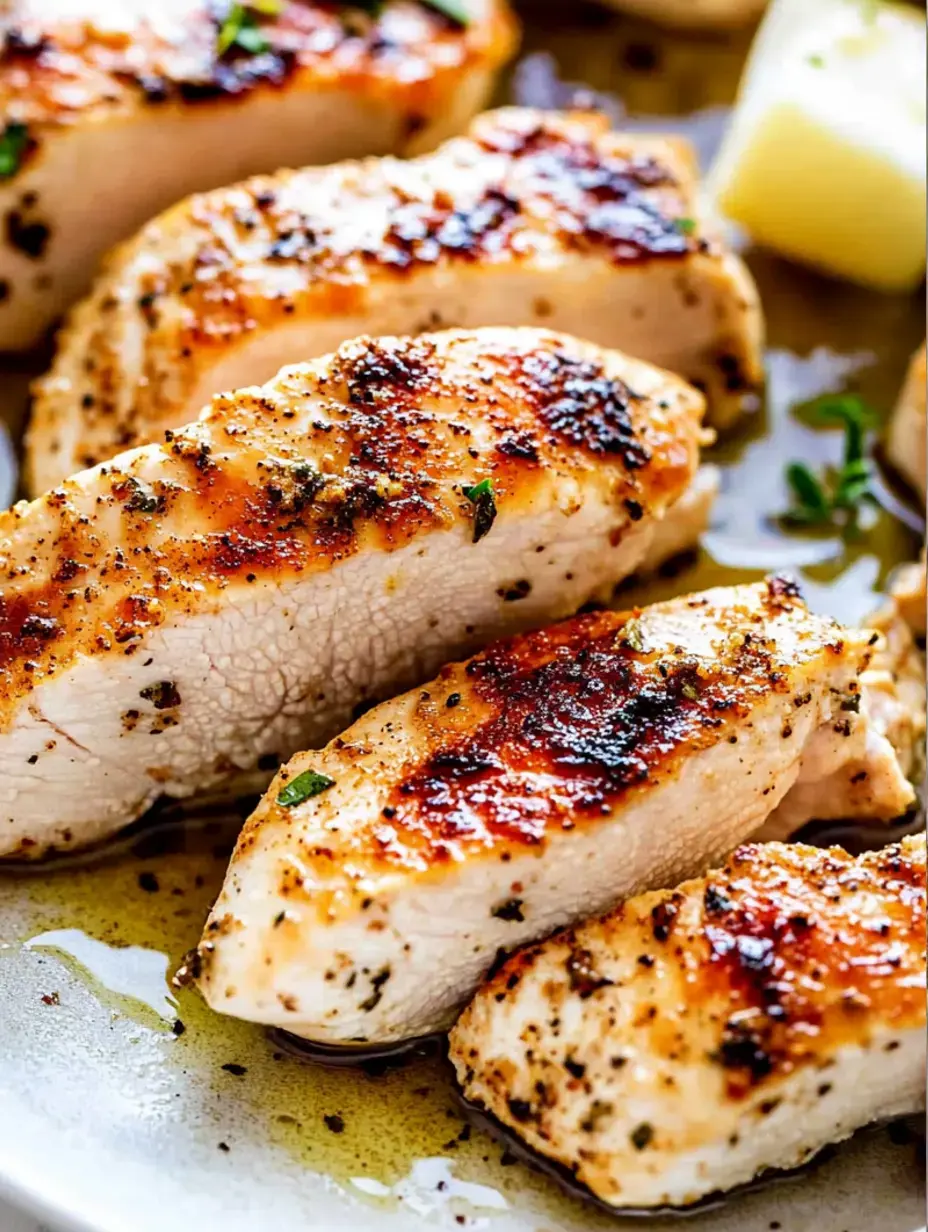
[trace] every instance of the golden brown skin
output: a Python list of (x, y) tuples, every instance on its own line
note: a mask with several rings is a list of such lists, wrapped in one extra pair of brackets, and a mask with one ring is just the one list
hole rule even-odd
[(189, 195), (266, 171), (370, 155), (418, 153), (460, 131), (489, 98), (497, 72), (514, 47), (516, 28), (505, 0), (463, 0), (467, 23), (461, 24), (414, 0), (389, 0), (374, 16), (347, 6), (299, 0), (262, 0), (258, 6), (218, 0), (8, 0), (0, 16), (0, 351), (31, 350), (91, 284), (103, 255), (156, 214)]
[(510, 108), (478, 117), (468, 135), (413, 163), (382, 159), (261, 177), (183, 202), (154, 221), (113, 255), (90, 297), (76, 308), (62, 334), (54, 366), (37, 385), (28, 447), (33, 490), (181, 423), (215, 390), (266, 379), (296, 345), (308, 347), (343, 321), (348, 333), (404, 333), (441, 325), (547, 324), (629, 352), (677, 372), (706, 389), (712, 423), (727, 424), (762, 382), (760, 313), (749, 275), (695, 220), (695, 175), (689, 152), (679, 141), (608, 133), (605, 117)]
[(916, 1109), (924, 1098), (925, 960), (925, 840), (922, 835), (855, 859), (842, 849), (774, 844), (742, 846), (722, 868), (678, 887), (633, 898), (607, 916), (559, 934), (510, 958), (484, 987), (453, 1030), (450, 1051), (466, 1093), (614, 1206), (683, 1203), (747, 1180), (762, 1167), (792, 1167), (831, 1140), (838, 1140), (871, 1118)]
[[(473, 485), (491, 480), (498, 509), (506, 509), (507, 494), (518, 490), (520, 506), (556, 474), (602, 471), (616, 506), (617, 523), (630, 526), (652, 505), (672, 502), (694, 474), (700, 436), (701, 401), (694, 391), (669, 377), (660, 407), (606, 372), (594, 349), (543, 331), (490, 331), (423, 335), (416, 339), (362, 339), (344, 346), (320, 374), (297, 367), (284, 372), (273, 387), (218, 396), (202, 421), (169, 435), (166, 444), (119, 457), (98, 471), (103, 492), (87, 507), (88, 476), (78, 476), (31, 505), (23, 502), (0, 516), (0, 692), (7, 703), (86, 653), (130, 643), (147, 628), (202, 605), (202, 594), (331, 568), (366, 546), (395, 551), (422, 531), (475, 518), (475, 506), (451, 485), (460, 473)], [(321, 397), (332, 419), (303, 425), (309, 396)], [(25, 543), (42, 556), (23, 556)], [(445, 365), (449, 352), (461, 366)]]
[(221, 52), (222, 6), (204, 2), (165, 6), (167, 10), (183, 8), (179, 19), (166, 12), (168, 26), (182, 25), (183, 39), (166, 33), (155, 9), (149, 22), (131, 19), (125, 35), (93, 20), (94, 7), (107, 9), (106, 0), (87, 0), (85, 21), (43, 17), (39, 3), (13, 3), (0, 18), (0, 117), (29, 126), (30, 140), (24, 166), (40, 153), (44, 128), (87, 121), (134, 109), (141, 101), (155, 107), (177, 102), (207, 106), (215, 100), (244, 100), (250, 92), (299, 84), (300, 89), (337, 84), (391, 106), (400, 103), (408, 111), (410, 134), (446, 95), (447, 87), (469, 63), (512, 46), (515, 24), (506, 9), (487, 9), (491, 19), (463, 29), (434, 9), (405, 0), (391, 0), (374, 19), (355, 9), (348, 14), (338, 6), (282, 0), (280, 14), (254, 14), (266, 50), (256, 55), (237, 45)]
[[(814, 776), (814, 751), (822, 737), (859, 749), (863, 743), (857, 693), (872, 650), (869, 634), (808, 613), (793, 583), (773, 577), (761, 583), (685, 596), (631, 613), (598, 612), (499, 642), (411, 691), (370, 709), (324, 748), (311, 745), (283, 768), (243, 830), (198, 952), (200, 984), (214, 1009), (331, 1042), (399, 1039), (442, 1028), (486, 972), (499, 948), (523, 944), (652, 886), (671, 884), (719, 859), (751, 835), (802, 776)], [(371, 989), (369, 975), (387, 969), (389, 980)], [(514, 580), (510, 601), (524, 593)]]

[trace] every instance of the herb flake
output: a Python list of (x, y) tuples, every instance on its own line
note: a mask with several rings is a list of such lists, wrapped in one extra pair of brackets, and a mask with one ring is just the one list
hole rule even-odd
[(494, 523), (497, 515), (497, 509), (495, 497), (491, 481), (487, 478), (472, 486), (463, 488), (463, 494), (474, 506), (474, 519), (473, 542), (477, 543), (488, 534)]
[(469, 25), (471, 17), (466, 3), (461, 0), (424, 0), (425, 6), (439, 13), (453, 23), (462, 27)]
[(262, 54), (269, 50), (270, 45), (258, 23), (259, 16), (277, 17), (283, 12), (283, 0), (252, 0), (251, 4), (232, 3), (220, 26), (217, 39), (217, 53), (221, 57), (235, 46), (253, 55)]
[(638, 618), (633, 618), (627, 621), (623, 629), (623, 637), (631, 649), (638, 653), (644, 653), (646, 649), (641, 622)]
[(285, 785), (277, 795), (277, 802), (280, 806), (289, 808), (297, 805), (322, 793), (335, 785), (335, 780), (325, 775), (309, 770), (301, 773)]
[(691, 217), (680, 217), (675, 220), (675, 227), (680, 233), (688, 236), (693, 234), (696, 229), (696, 221)]
[(12, 178), (19, 170), (29, 142), (29, 133), (26, 125), (18, 122), (12, 122), (7, 124), (0, 136), (0, 180)]
[(856, 395), (824, 398), (812, 410), (812, 421), (820, 425), (837, 425), (843, 427), (845, 435), (842, 463), (839, 467), (827, 467), (818, 475), (805, 462), (793, 461), (786, 467), (785, 476), (792, 498), (791, 506), (784, 516), (787, 522), (808, 526), (835, 524), (855, 525), (862, 503), (875, 500), (872, 490), (873, 467), (866, 450), (867, 433), (879, 423), (879, 417)]

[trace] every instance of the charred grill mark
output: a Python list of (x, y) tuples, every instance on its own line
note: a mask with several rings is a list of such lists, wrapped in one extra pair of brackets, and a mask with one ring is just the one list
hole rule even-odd
[[(475, 168), (474, 177), (489, 176), (485, 184), (471, 189), (465, 161), (453, 193), (424, 179), (413, 197), (406, 185), (379, 170), (360, 185), (384, 218), (383, 230), (363, 249), (346, 251), (342, 238), (342, 211), (354, 209), (354, 190), (343, 200), (336, 197), (316, 216), (304, 214), (290, 204), (294, 194), (257, 186), (243, 188), (233, 207), (213, 197), (202, 198), (198, 216), (204, 235), (196, 255), (174, 271), (173, 293), (180, 296), (215, 337), (240, 334), (250, 316), (244, 307), (255, 291), (239, 279), (235, 247), (219, 240), (216, 214), (228, 214), (235, 231), (267, 237), (266, 259), (272, 263), (290, 262), (312, 270), (298, 297), (314, 303), (323, 288), (346, 309), (357, 294), (357, 259), (371, 272), (383, 267), (395, 276), (440, 263), (516, 260), (533, 251), (540, 234), (565, 246), (605, 250), (609, 259), (621, 264), (646, 259), (682, 259), (703, 242), (680, 233), (669, 206), (666, 212), (645, 195), (659, 190), (676, 197), (681, 212), (685, 201), (669, 170), (654, 160), (607, 154), (601, 136), (562, 129), (555, 121), (526, 133), (502, 119), (495, 131), (485, 124), (480, 144), (488, 153), (507, 154), (497, 170)], [(274, 299), (265, 311), (294, 311), (294, 304)]]
[[(652, 432), (642, 405), (594, 359), (571, 357), (567, 343), (545, 334), (523, 346), (482, 342), (479, 335), (451, 341), (435, 339), (361, 340), (344, 346), (323, 370), (293, 374), (271, 388), (218, 398), (204, 422), (166, 434), (156, 471), (108, 463), (92, 486), (92, 501), (67, 485), (44, 497), (44, 513), (24, 506), (0, 517), (0, 542), (49, 520), (31, 566), (0, 556), (0, 675), (10, 700), (79, 653), (103, 654), (120, 645), (129, 653), (146, 631), (167, 618), (201, 609), (190, 580), (211, 591), (236, 581), (267, 582), (331, 567), (365, 547), (392, 551), (430, 528), (475, 527), (475, 506), (463, 493), (486, 485), (499, 516), (558, 474), (606, 471), (619, 509), (626, 497), (641, 515), (663, 494), (682, 484), (689, 472), (670, 455), (681, 439), (696, 433), (691, 414), (681, 407), (677, 425), (647, 438), (661, 464), (640, 469), (649, 451), (635, 431)], [(63, 637), (43, 642), (22, 629), (29, 616), (58, 621)], [(523, 599), (525, 585), (515, 576), (504, 597)]]
[(601, 365), (557, 352), (539, 352), (520, 364), (520, 377), (543, 423), (554, 433), (575, 446), (582, 446), (595, 455), (619, 456), (628, 471), (638, 470), (651, 460), (650, 450), (637, 438), (631, 408), (638, 399), (619, 378), (606, 376)]
[[(193, 104), (240, 98), (259, 88), (281, 88), (297, 71), (306, 70), (330, 79), (333, 73), (350, 79), (355, 89), (389, 87), (412, 101), (423, 99), (423, 83), (462, 66), (485, 51), (471, 35), (436, 11), (423, 7), (415, 23), (387, 28), (376, 16), (349, 25), (337, 10), (316, 4), (286, 3), (280, 15), (258, 15), (259, 46), (252, 51), (235, 44), (221, 51), (218, 37), (229, 7), (208, 2), (191, 7), (180, 39), (164, 39), (153, 25), (140, 22), (130, 35), (85, 24), (78, 31), (30, 17), (7, 30), (0, 51), (0, 94), (22, 100), (38, 122), (50, 123), (93, 108), (117, 108), (134, 96), (153, 106), (174, 98)], [(507, 24), (501, 17), (492, 36), (503, 44), (509, 37)]]
[(520, 201), (498, 188), (492, 186), (478, 199), (464, 208), (456, 207), (450, 194), (439, 191), (431, 202), (418, 202), (398, 206), (385, 232), (379, 255), (383, 265), (402, 271), (408, 270), (414, 266), (433, 264), (443, 258), (456, 258), (474, 261), (483, 256), (492, 242), (498, 242), (521, 211)]
[(674, 218), (660, 211), (648, 194), (657, 189), (675, 189), (677, 185), (672, 173), (653, 158), (604, 154), (594, 141), (557, 133), (542, 124), (520, 130), (502, 124), (496, 133), (483, 132), (480, 144), (489, 151), (504, 153), (525, 166), (525, 178), (537, 195), (548, 198), (556, 209), (555, 219), (565, 239), (574, 244), (607, 247), (613, 260), (619, 263), (639, 261), (647, 257), (683, 257), (696, 247), (678, 226)]
[[(706, 886), (701, 934), (709, 960), (702, 966), (703, 990), (692, 995), (723, 999), (727, 1009), (714, 1059), (726, 1069), (728, 1095), (738, 1099), (771, 1075), (781, 1074), (814, 1059), (855, 1027), (855, 1016), (865, 1012), (910, 1022), (924, 1019), (925, 858), (900, 844), (856, 862), (841, 850), (781, 856), (774, 862), (761, 846), (740, 847), (722, 873)], [(861, 895), (881, 904), (880, 913), (856, 908)]]
[[(466, 669), (478, 699), (490, 709), (490, 717), (475, 731), (436, 752), (394, 790), (388, 806), (395, 811), (394, 829), (413, 847), (424, 843), (436, 861), (448, 857), (452, 845), (507, 843), (539, 846), (556, 826), (570, 828), (609, 813), (626, 794), (655, 784), (683, 746), (692, 751), (722, 740), (725, 727), (746, 713), (754, 694), (786, 688), (774, 666), (771, 644), (738, 644), (712, 664), (685, 655), (638, 653), (623, 636), (624, 618), (613, 613), (593, 613), (541, 633), (503, 642), (471, 661)], [(670, 915), (654, 924), (669, 932)]]

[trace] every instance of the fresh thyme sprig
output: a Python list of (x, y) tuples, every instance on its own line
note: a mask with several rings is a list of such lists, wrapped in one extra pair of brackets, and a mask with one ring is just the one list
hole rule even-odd
[(837, 467), (826, 467), (817, 475), (805, 462), (793, 461), (786, 466), (785, 476), (791, 492), (793, 502), (783, 519), (795, 525), (814, 526), (830, 525), (851, 526), (856, 524), (862, 505), (876, 500), (872, 488), (874, 469), (866, 450), (867, 433), (879, 423), (878, 415), (855, 394), (823, 399), (814, 409), (813, 416), (818, 423), (843, 425), (845, 436), (842, 464)]

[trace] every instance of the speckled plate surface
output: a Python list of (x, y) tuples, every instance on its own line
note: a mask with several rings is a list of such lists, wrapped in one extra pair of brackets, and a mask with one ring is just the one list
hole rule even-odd
[[(165, 818), (93, 862), (24, 874), (0, 874), (0, 1197), (19, 1202), (56, 1228), (116, 1232), (162, 1232), (165, 1226), (198, 1232), (482, 1228), (495, 1232), (591, 1232), (626, 1225), (568, 1196), (461, 1119), (442, 1060), (423, 1058), (384, 1073), (321, 1069), (289, 1055), (257, 1028), (212, 1016), (193, 992), (172, 993), (166, 977), (195, 939), (216, 890), (239, 817), (219, 814), (184, 826)], [(856, 386), (883, 411), (892, 404), (909, 354), (925, 334), (922, 299), (877, 298), (750, 253), (766, 306), (771, 341), (768, 406), (718, 451), (726, 479), (716, 521), (699, 562), (639, 596), (650, 598), (786, 567), (799, 572), (812, 605), (851, 621), (871, 610), (890, 566), (916, 554), (918, 516), (887, 486), (884, 510), (856, 543), (782, 536), (769, 519), (784, 506), (783, 464), (798, 455), (817, 461), (838, 457), (840, 440), (803, 422), (800, 403), (828, 390)], [(506, 94), (538, 105), (562, 105), (578, 86), (590, 87), (619, 120), (626, 106), (631, 123), (686, 131), (707, 158), (719, 136), (744, 49), (739, 43), (657, 38), (651, 30), (592, 9), (534, 6), (521, 59)], [(917, 1232), (924, 1227), (923, 1145), (906, 1125), (862, 1133), (814, 1171), (690, 1219), (654, 1218), (654, 1232), (710, 1228), (718, 1232)], [(2, 373), (4, 407), (15, 440), (21, 412), (22, 374)]]

